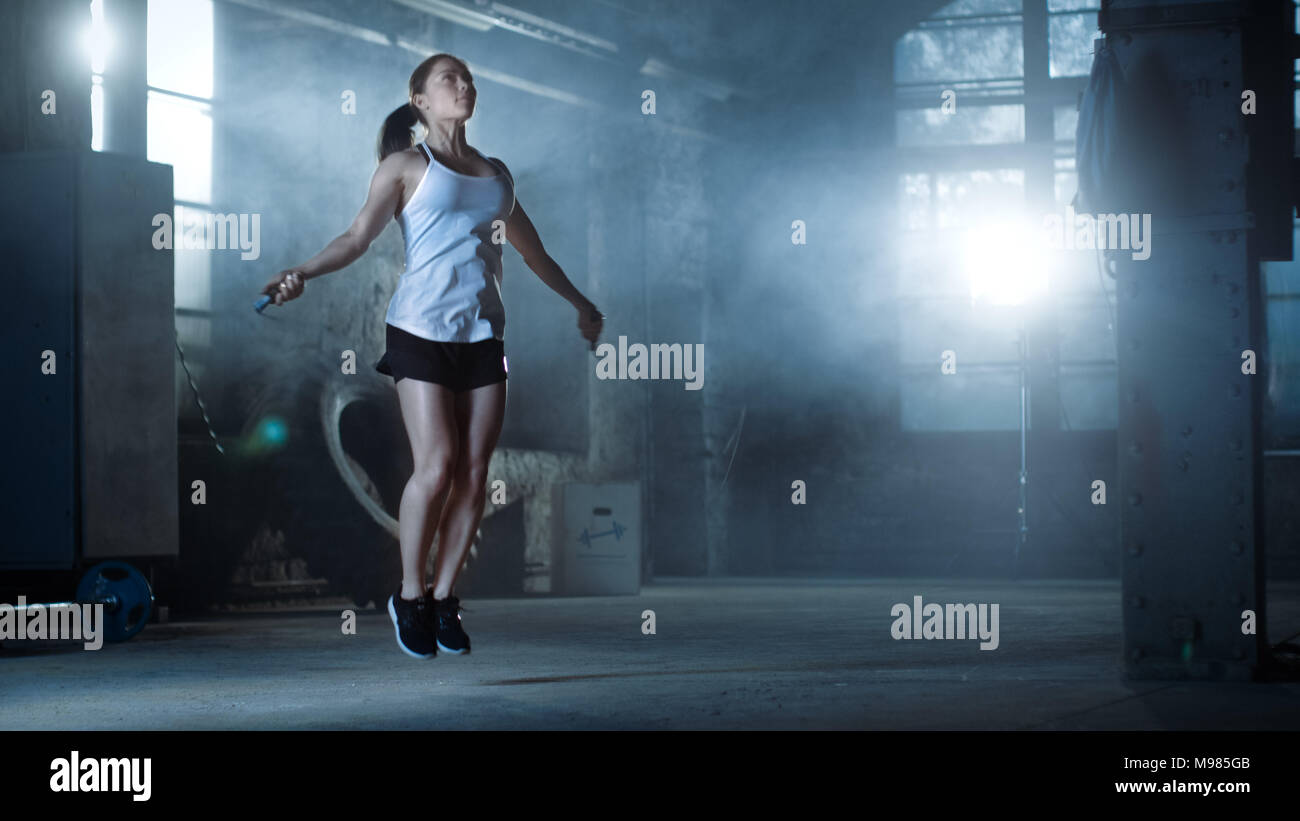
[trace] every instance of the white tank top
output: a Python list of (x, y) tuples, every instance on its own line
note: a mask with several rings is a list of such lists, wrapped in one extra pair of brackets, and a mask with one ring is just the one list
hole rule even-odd
[(494, 177), (478, 177), (455, 172), (438, 162), (424, 142), (418, 144), (428, 163), (424, 176), (397, 219), (405, 241), (405, 269), (390, 302), (385, 322), (427, 340), (451, 342), (475, 342), (492, 338), (504, 340), (505, 313), (500, 291), (502, 275), (502, 246), (492, 242), (493, 220), (505, 220), (514, 209), (514, 182), (503, 162), (474, 152), (502, 170)]

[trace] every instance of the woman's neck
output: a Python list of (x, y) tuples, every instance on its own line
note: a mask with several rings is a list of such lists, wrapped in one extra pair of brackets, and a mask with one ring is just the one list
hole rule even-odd
[(436, 128), (428, 131), (424, 141), (427, 146), (441, 154), (460, 159), (469, 157), (472, 153), (464, 136), (464, 128), (458, 126), (453, 134), (447, 134)]

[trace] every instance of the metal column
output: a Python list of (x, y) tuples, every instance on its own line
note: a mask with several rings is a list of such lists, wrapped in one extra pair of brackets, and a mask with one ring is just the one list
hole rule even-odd
[[(1269, 657), (1265, 632), (1259, 381), (1267, 377), (1243, 373), (1243, 352), (1250, 349), (1262, 358), (1264, 334), (1258, 259), (1248, 186), (1252, 124), (1242, 112), (1250, 18), (1266, 3), (1123, 3), (1116, 1), (1102, 12), (1102, 26), (1124, 69), (1124, 134), (1123, 210), (1151, 214), (1150, 259), (1139, 260), (1129, 251), (1111, 252), (1118, 289), (1118, 430), (1125, 670), (1130, 678), (1250, 679)], [(1243, 611), (1254, 610), (1256, 633), (1243, 633)], [(1286, 107), (1289, 122), (1291, 101), (1273, 98), (1269, 105)], [(1277, 170), (1289, 174), (1289, 161)]]

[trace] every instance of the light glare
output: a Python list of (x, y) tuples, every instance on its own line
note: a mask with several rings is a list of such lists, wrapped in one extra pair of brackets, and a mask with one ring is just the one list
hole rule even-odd
[(1045, 253), (1041, 231), (1028, 230), (1025, 221), (1007, 220), (989, 223), (965, 232), (962, 248), (962, 261), (969, 281), (972, 302), (996, 305), (1020, 305), (1037, 298), (1047, 291), (1049, 256)]

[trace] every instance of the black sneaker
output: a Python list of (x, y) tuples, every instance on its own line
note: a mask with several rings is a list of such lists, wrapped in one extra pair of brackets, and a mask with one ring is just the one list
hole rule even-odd
[(447, 599), (433, 600), (436, 644), (438, 648), (447, 653), (457, 655), (470, 653), (470, 639), (462, 628), (458, 611), (462, 609), (458, 597), (448, 595)]
[(423, 659), (434, 658), (437, 653), (436, 640), (432, 629), (432, 617), (433, 605), (431, 595), (427, 593), (414, 601), (402, 600), (400, 593), (389, 596), (388, 611), (395, 627), (397, 642), (401, 650), (412, 657)]

